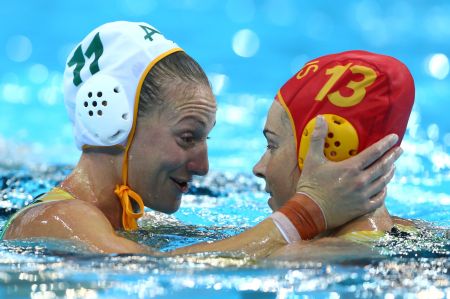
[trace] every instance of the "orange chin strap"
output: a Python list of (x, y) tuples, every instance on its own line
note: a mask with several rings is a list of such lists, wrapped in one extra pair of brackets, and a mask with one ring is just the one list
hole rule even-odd
[[(130, 132), (125, 150), (122, 171), (123, 185), (117, 185), (114, 191), (118, 197), (122, 206), (122, 223), (123, 227), (126, 231), (135, 230), (138, 228), (136, 220), (143, 216), (144, 212), (144, 206), (143, 201), (139, 194), (133, 191), (128, 185), (128, 154), (132, 144), (136, 128), (140, 94), (143, 82), (149, 72), (156, 63), (165, 57), (175, 52), (184, 51), (180, 48), (174, 48), (160, 55), (153, 60), (151, 62), (144, 71), (139, 81), (135, 95), (133, 119), (133, 124)], [(135, 200), (133, 201), (139, 205), (139, 212), (134, 212), (132, 204), (130, 199)]]
[[(122, 222), (124, 229), (128, 231), (132, 230), (136, 230), (138, 228), (137, 223), (137, 219), (143, 216), (144, 212), (144, 207), (143, 202), (140, 196), (135, 192), (125, 185), (117, 185), (114, 192), (118, 196), (123, 209), (122, 218)], [(131, 203), (130, 198), (134, 200), (139, 206), (139, 212), (135, 213)]]

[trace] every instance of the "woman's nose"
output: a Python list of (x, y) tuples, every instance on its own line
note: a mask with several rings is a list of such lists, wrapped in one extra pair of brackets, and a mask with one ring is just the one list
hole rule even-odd
[(265, 160), (265, 153), (255, 165), (254, 164), (253, 170), (253, 174), (258, 177), (263, 178), (265, 178), (266, 163)]
[(188, 163), (187, 166), (188, 171), (194, 175), (198, 175), (203, 176), (207, 174), (209, 170), (209, 165), (207, 147), (206, 143), (202, 144), (204, 145), (199, 146), (197, 150), (193, 151), (191, 154), (191, 158)]

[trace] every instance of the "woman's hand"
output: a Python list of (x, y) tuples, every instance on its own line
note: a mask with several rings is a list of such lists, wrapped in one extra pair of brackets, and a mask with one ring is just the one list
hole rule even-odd
[(382, 205), (386, 196), (386, 186), (394, 175), (395, 168), (394, 163), (403, 151), (399, 147), (393, 148), (398, 139), (398, 135), (392, 134), (387, 136), (352, 158), (339, 162), (329, 161), (324, 155), (324, 146), (325, 138), (328, 132), (326, 123), (322, 116), (318, 116), (316, 125), (305, 161), (301, 177), (297, 185), (297, 192), (306, 194), (320, 206), (325, 217), (327, 229), (334, 228), (362, 215), (374, 210)]

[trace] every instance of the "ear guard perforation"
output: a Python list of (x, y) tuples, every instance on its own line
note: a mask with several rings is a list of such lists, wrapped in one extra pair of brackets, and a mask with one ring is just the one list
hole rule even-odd
[[(328, 133), (325, 142), (324, 149), (324, 153), (327, 158), (332, 161), (342, 161), (358, 153), (359, 141), (357, 132), (353, 125), (347, 120), (340, 116), (332, 114), (323, 114), (324, 118), (328, 125)], [(303, 164), (308, 150), (312, 134), (315, 126), (316, 118), (312, 118), (308, 123), (304, 129), (300, 143), (300, 147), (298, 160), (300, 168), (303, 168)]]
[(84, 129), (85, 134), (90, 134), (104, 146), (111, 146), (117, 144), (131, 128), (132, 122), (128, 116), (131, 111), (125, 94), (119, 90), (123, 90), (119, 81), (111, 76), (97, 74), (87, 80), (79, 90), (76, 96), (76, 120), (80, 127)]

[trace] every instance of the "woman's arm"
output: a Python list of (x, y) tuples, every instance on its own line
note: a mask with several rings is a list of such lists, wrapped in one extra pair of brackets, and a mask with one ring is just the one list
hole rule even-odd
[[(375, 209), (383, 203), (386, 195), (384, 187), (391, 178), (393, 173), (393, 164), (401, 152), (389, 149), (395, 144), (395, 138), (388, 136), (351, 159), (337, 163), (326, 160), (321, 160), (316, 157), (307, 157), (305, 164), (305, 170), (310, 160), (317, 164), (313, 167), (318, 170), (312, 174), (305, 173), (300, 181), (305, 180), (304, 175), (313, 176), (306, 182), (313, 182), (304, 190), (299, 182), (299, 189), (307, 194), (304, 200), (312, 199), (320, 208), (321, 214), (317, 214), (317, 208), (310, 210), (303, 208), (304, 212), (316, 219), (320, 216), (327, 224), (326, 229), (330, 229), (345, 223), (352, 219)], [(117, 235), (106, 217), (95, 207), (82, 201), (75, 200), (61, 202), (34, 208), (29, 211), (25, 211), (23, 215), (14, 221), (14, 225), (10, 228), (5, 236), (6, 239), (14, 239), (16, 235), (22, 238), (31, 237), (52, 237), (75, 240), (85, 243), (94, 251), (104, 253), (140, 253), (159, 254), (147, 247), (126, 239)], [(264, 257), (288, 243), (278, 229), (272, 219), (266, 219), (257, 225), (240, 234), (227, 239), (210, 243), (202, 243), (178, 249), (169, 253), (169, 255), (199, 252), (226, 251), (240, 251), (254, 257)], [(374, 194), (374, 190), (382, 188), (380, 192)], [(324, 136), (319, 135), (318, 141), (322, 138), (322, 147)]]
[[(355, 218), (374, 210), (382, 205), (386, 196), (386, 186), (393, 176), (394, 170), (394, 163), (401, 154), (401, 150), (392, 148), (397, 140), (396, 135), (390, 135), (377, 142), (358, 155), (342, 162), (333, 162), (326, 159), (323, 154), (323, 144), (327, 131), (326, 124), (318, 123), (316, 128), (317, 134), (310, 144), (310, 154), (306, 158), (304, 171), (297, 187), (297, 191), (306, 193), (320, 208), (322, 214), (317, 216), (317, 210), (303, 212), (310, 212), (316, 222), (320, 222), (316, 217), (323, 217), (326, 224), (322, 231), (316, 231), (315, 236), (327, 229), (335, 228)], [(201, 243), (175, 250), (167, 254), (179, 254), (212, 251), (240, 251), (254, 257), (265, 257), (288, 243), (272, 219), (266, 219), (257, 225), (238, 235), (219, 241), (208, 243)]]

